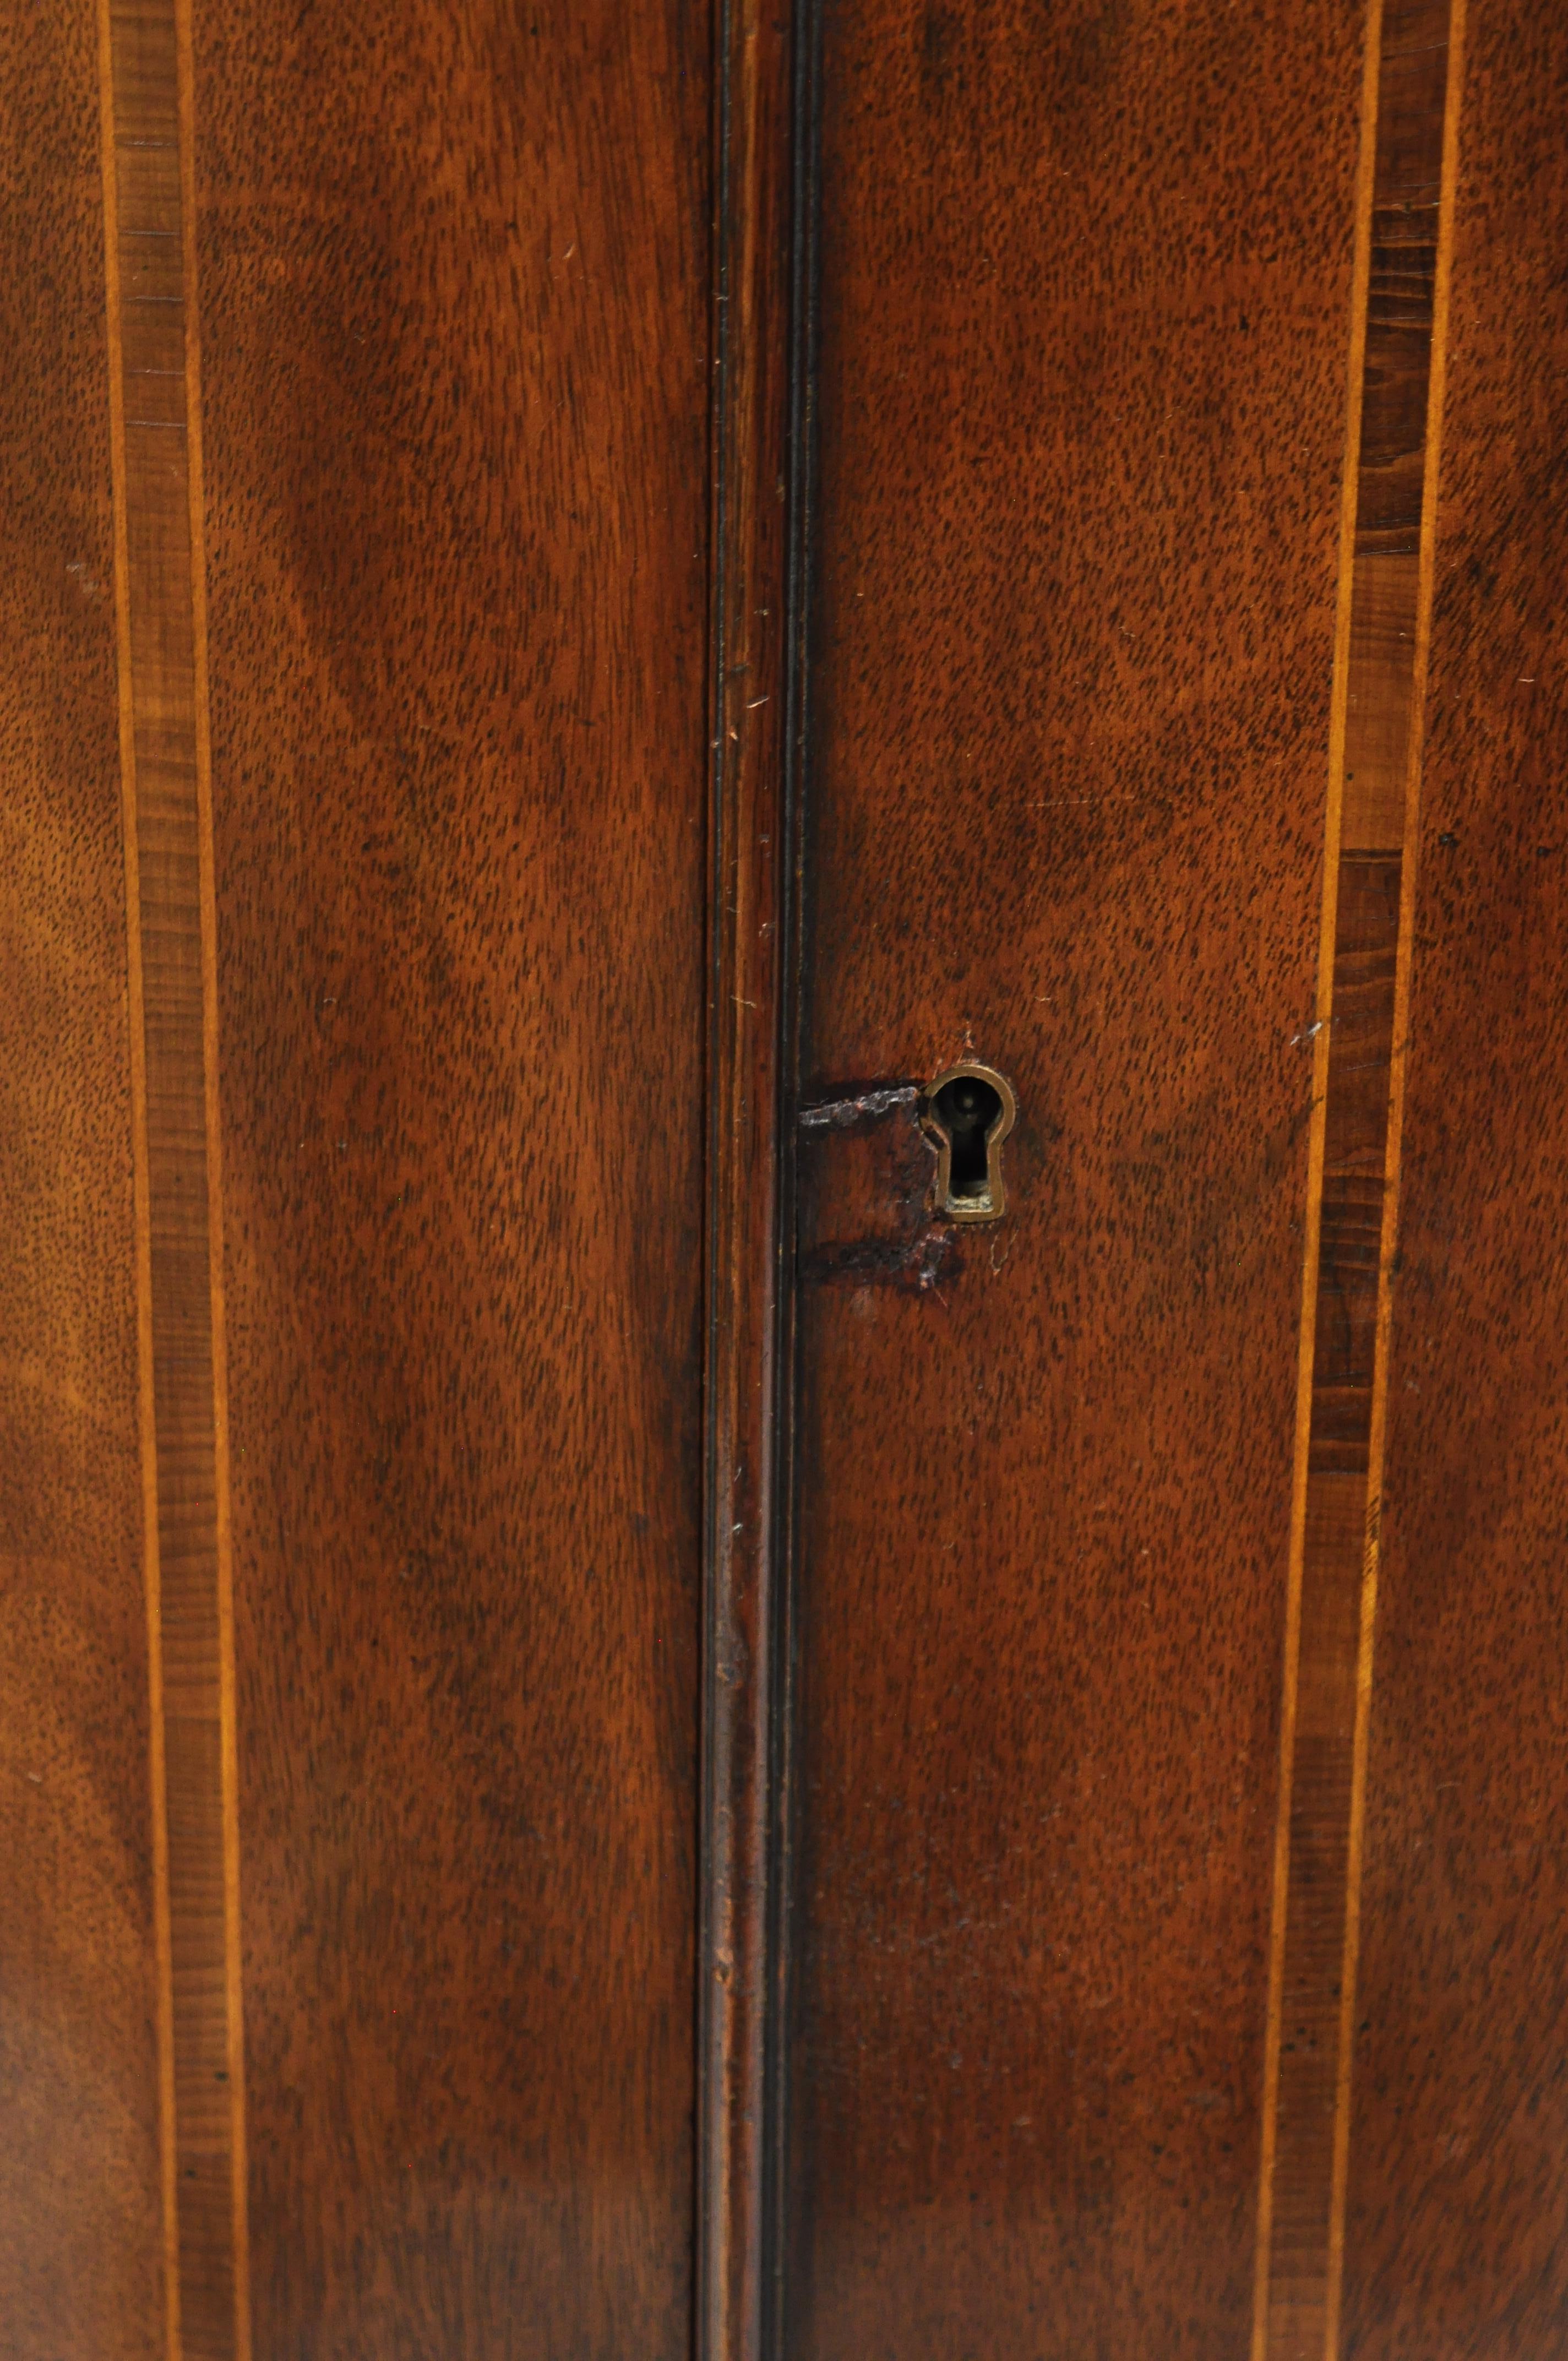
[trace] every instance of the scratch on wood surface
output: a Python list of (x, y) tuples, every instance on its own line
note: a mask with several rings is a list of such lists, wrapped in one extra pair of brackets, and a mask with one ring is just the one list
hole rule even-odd
[(856, 1095), (839, 1098), (801, 1108), (797, 1119), (802, 1129), (846, 1127), (863, 1120), (874, 1119), (900, 1106), (914, 1106), (920, 1095), (918, 1086), (911, 1083), (877, 1087)]

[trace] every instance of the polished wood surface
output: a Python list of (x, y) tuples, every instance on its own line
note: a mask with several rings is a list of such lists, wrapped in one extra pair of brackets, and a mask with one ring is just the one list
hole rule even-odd
[(698, 1647), (707, 641), (708, 27), (675, 5), (611, 8), (207, 5), (193, 27), (255, 2350), (396, 2356), (684, 2356), (690, 2349)]
[(1560, 1833), (1568, 1795), (1564, 1725), (1564, 1432), (1568, 1280), (1560, 1215), (1565, 1180), (1564, 833), (1559, 823), (1564, 707), (1560, 605), (1568, 546), (1562, 487), (1568, 325), (1562, 266), (1568, 220), (1562, 136), (1568, 26), (1562, 15), (1471, 3), (1466, 30), (1405, 1112), (1400, 1244), (1394, 1301), (1344, 2256), (1343, 2351), (1349, 2361), (1424, 2361), (1434, 2354), (1524, 2361), (1558, 2353), (1568, 2332), (1568, 2107), (1562, 2058), (1568, 1881)]
[(1332, 2349), (1337, 2333), (1358, 1936), (1367, 1698), (1370, 1695), (1408, 1008), (1453, 162), (1462, 70), (1452, 0), (1387, 0), (1371, 11), (1362, 140), (1363, 188), (1352, 321), (1344, 528), (1325, 838), (1328, 872), (1315, 1041), (1314, 1126), (1307, 1199), (1308, 1252), (1273, 1951), (1264, 2111), (1255, 2355), (1283, 2361)]
[(142, 1580), (135, 1222), (103, 225), (99, 161), (99, 29), (91, 11), (62, 3), (7, 11), (0, 24), (0, 332), (7, 358), (0, 379), (0, 2347), (14, 2361), (155, 2361), (164, 2348), (159, 2048), (147, 1636)]
[[(1560, 2058), (1563, 1327), (1557, 624), (1565, 37), (1518, 0), (1070, 1), (761, 0), (505, 1), (45, 0), (1, 27), (0, 378), (0, 1757), (10, 1806), (0, 1848), (0, 2352), (22, 2361), (1555, 2361), (1568, 2321)], [(1001, 1221), (940, 1219), (926, 1086), (966, 1059), (1016, 1094)]]
[(866, 1123), (803, 1133), (801, 1188), (818, 1276), (802, 1274), (799, 1595), (787, 2333), (791, 2358), (1245, 2354), (1250, 2334), (1273, 1828), (1363, 36), (1362, 11), (1338, 2), (1205, 18), (1164, 5), (969, 14), (881, 0), (821, 16), (816, 470), (801, 1101), (931, 1078), (965, 1052), (997, 1066), (1018, 1094), (1004, 1222), (960, 1235), (922, 1222), (919, 1138), (907, 1098)]

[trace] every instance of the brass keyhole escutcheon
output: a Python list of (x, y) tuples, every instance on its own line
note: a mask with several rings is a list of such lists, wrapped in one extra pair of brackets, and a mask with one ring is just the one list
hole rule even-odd
[(1005, 1191), (1001, 1161), (1001, 1148), (1016, 1122), (1015, 1096), (1003, 1076), (986, 1065), (967, 1061), (945, 1071), (927, 1086), (922, 1097), (921, 1123), (937, 1149), (936, 1210), (954, 1221), (975, 1223), (999, 1220), (1005, 1213)]

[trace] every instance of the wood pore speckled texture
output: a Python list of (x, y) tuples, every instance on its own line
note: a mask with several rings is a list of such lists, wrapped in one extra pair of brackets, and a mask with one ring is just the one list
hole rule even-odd
[(653, 2361), (690, 2349), (697, 1731), (707, 635), (707, 22), (701, 8), (210, 0), (194, 26), (232, 1440), (236, 1680), (255, 2350), (265, 2361)]
[(1468, 13), (1427, 723), (1372, 1715), (1343, 2285), (1343, 2354), (1358, 2361), (1544, 2361), (1568, 2340), (1568, 2089), (1563, 2068), (1568, 1907), (1565, 1580), (1568, 1554), (1568, 1261), (1561, 1209), (1568, 1194), (1567, 832), (1563, 807), (1564, 506), (1563, 453), (1568, 442), (1568, 183), (1562, 167), (1568, 21), (1560, 10), (1472, 5)]
[(53, 0), (0, 16), (0, 2347), (10, 2361), (152, 2361), (164, 2350), (147, 1634), (143, 1589), (130, 1078), (96, 17), (90, 8)]
[(919, 1159), (908, 1105), (882, 1117), (907, 1144), (868, 1159), (850, 1128), (803, 1136), (803, 1205), (815, 1259), (803, 1299), (788, 2336), (790, 2361), (1053, 2361), (1142, 2351), (1214, 2361), (1248, 2346), (1321, 845), (1363, 35), (1360, 6), (961, 8), (828, 0), (821, 27), (817, 469), (801, 1093), (931, 1076), (967, 1049), (1003, 1070), (1019, 1096), (1003, 1224), (919, 1245)]
[[(1568, 446), (1568, 16), (1511, 0), (27, 0), (0, 25), (0, 2361), (1558, 2361), (1568, 2342), (1564, 1399), (1568, 1392), (1563, 450)], [(920, 1085), (972, 1055), (1016, 1090), (1000, 1224), (936, 1218)]]

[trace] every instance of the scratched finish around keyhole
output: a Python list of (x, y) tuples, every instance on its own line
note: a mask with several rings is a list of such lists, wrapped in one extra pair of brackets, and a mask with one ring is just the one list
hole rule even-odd
[(1016, 1100), (1009, 1083), (994, 1069), (968, 1062), (940, 1074), (926, 1091), (921, 1121), (938, 1156), (934, 1206), (940, 1217), (961, 1222), (990, 1222), (1001, 1219), (1007, 1208), (1002, 1166), (1002, 1148), (1016, 1120)]

